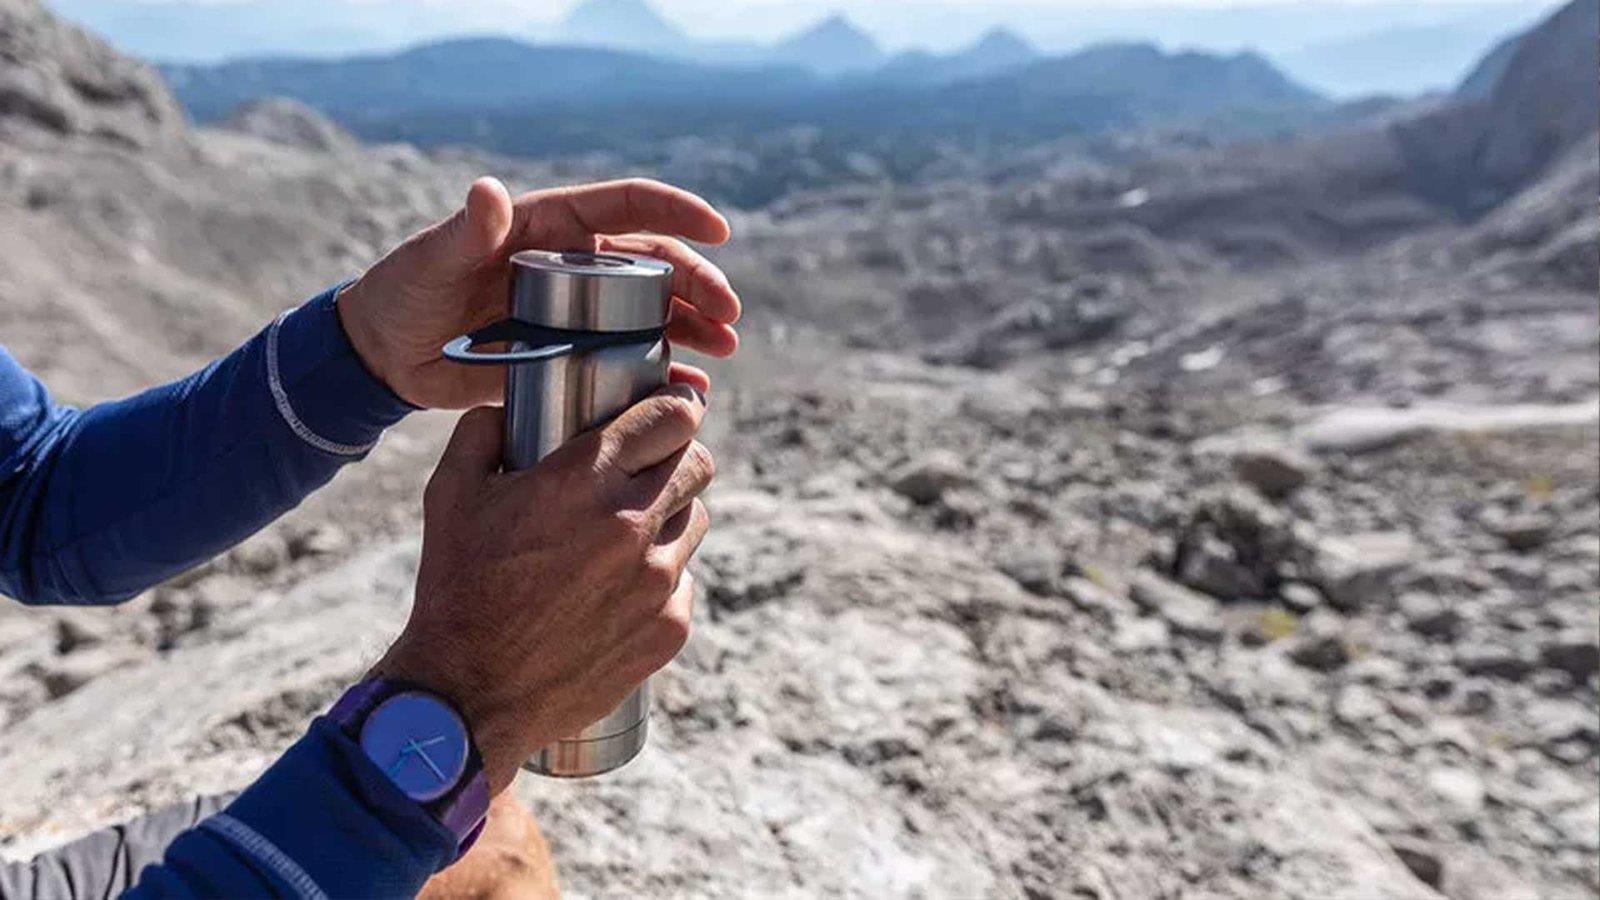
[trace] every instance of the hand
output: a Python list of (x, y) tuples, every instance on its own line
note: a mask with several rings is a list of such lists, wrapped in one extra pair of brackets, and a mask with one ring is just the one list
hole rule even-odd
[(680, 385), (663, 389), (600, 429), (575, 438), (529, 471), (500, 473), (503, 411), (479, 408), (464, 415), (424, 495), (425, 525), (415, 604), (407, 627), (373, 674), (420, 683), (456, 703), (469, 721), (495, 793), (509, 785), (522, 761), (541, 747), (576, 733), (615, 708), (629, 692), (675, 656), (688, 638), (694, 582), (685, 569), (710, 526), (706, 508), (698, 498), (714, 477), (714, 460), (695, 438), (706, 408), (696, 391)]
[[(503, 318), (507, 311), (511, 255), (524, 249), (614, 251), (654, 256), (673, 264), (675, 297), (668, 337), (675, 344), (721, 358), (732, 355), (739, 343), (732, 325), (740, 318), (740, 302), (722, 272), (675, 236), (718, 245), (729, 237), (728, 223), (702, 199), (674, 187), (642, 179), (532, 192), (513, 200), (498, 179), (481, 178), (472, 185), (465, 204), (455, 215), (409, 238), (339, 294), (338, 307), (343, 326), (364, 364), (402, 399), (423, 408), (462, 409), (502, 402), (505, 374), (494, 368), (461, 366), (442, 359), (441, 349), (449, 340)], [(703, 371), (679, 365), (671, 377), (706, 392), (710, 384)]]
[(476, 843), (462, 859), (428, 881), (419, 896), (419, 900), (556, 900), (560, 897), (559, 883), (548, 846), (535, 820), (511, 790), (493, 799), (484, 829)]

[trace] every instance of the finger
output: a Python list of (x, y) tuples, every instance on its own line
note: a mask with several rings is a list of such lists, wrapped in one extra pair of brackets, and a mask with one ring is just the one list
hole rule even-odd
[(682, 363), (672, 363), (669, 372), (669, 383), (686, 385), (694, 389), (703, 395), (708, 394), (711, 389), (711, 379), (708, 373), (698, 367)]
[(477, 262), (496, 257), (509, 235), (514, 217), (514, 211), (510, 195), (503, 183), (492, 177), (484, 177), (476, 180), (469, 189), (457, 243), (466, 261)]
[(607, 236), (600, 238), (599, 249), (653, 257), (670, 263), (674, 268), (673, 293), (713, 321), (729, 324), (737, 323), (742, 311), (741, 301), (722, 271), (698, 252), (677, 239), (661, 235), (630, 235), (617, 237)]
[(517, 222), (513, 229), (517, 242), (554, 248), (593, 249), (593, 235), (647, 231), (680, 236), (704, 243), (721, 244), (731, 235), (727, 221), (704, 200), (687, 191), (648, 179), (630, 179), (531, 193), (517, 201)]
[(675, 300), (671, 319), (667, 331), (668, 340), (673, 344), (717, 358), (729, 358), (737, 352), (739, 345), (739, 338), (736, 330), (730, 325), (712, 321), (685, 303)]
[[(660, 551), (667, 554), (673, 565), (685, 570), (707, 535), (711, 524), (708, 510), (703, 501), (697, 498), (665, 524), (657, 544)], [(689, 574), (686, 570), (683, 577), (688, 578)]]
[(704, 400), (689, 385), (678, 384), (667, 386), (629, 409), (600, 431), (601, 457), (625, 475), (633, 476), (662, 462), (682, 450), (692, 441), (700, 426), (705, 410)]
[(649, 519), (658, 531), (665, 529), (667, 523), (684, 511), (709, 487), (715, 476), (715, 462), (709, 450), (701, 443), (695, 441), (668, 459), (640, 473), (631, 485), (634, 496), (634, 507), (648, 509)]
[(464, 485), (476, 484), (500, 470), (502, 462), (502, 446), (504, 422), (504, 410), (494, 407), (478, 407), (461, 416), (428, 486), (430, 494), (453, 491)]

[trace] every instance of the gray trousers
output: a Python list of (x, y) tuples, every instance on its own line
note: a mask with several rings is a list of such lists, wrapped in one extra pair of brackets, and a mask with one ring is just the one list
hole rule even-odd
[(41, 854), (28, 862), (0, 865), (0, 900), (110, 900), (135, 885), (144, 866), (160, 862), (167, 846), (183, 832), (225, 807), (234, 798), (232, 794), (205, 798), (161, 809), (134, 821), (98, 831), (65, 846)]

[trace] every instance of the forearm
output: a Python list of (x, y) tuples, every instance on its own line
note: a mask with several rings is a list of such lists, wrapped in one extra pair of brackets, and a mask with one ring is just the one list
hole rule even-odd
[(179, 837), (170, 847), (161, 865), (144, 869), (131, 898), (237, 896), (386, 898), (416, 896), (428, 878), (455, 858), (455, 838), (396, 789), (346, 736), (325, 719), (318, 719), (304, 737), (222, 813)]
[(0, 483), (0, 589), (28, 603), (98, 603), (124, 600), (231, 547), (289, 509), (330, 480), (341, 466), (365, 456), (385, 429), (410, 409), (365, 370), (340, 328), (332, 290), (281, 318), (233, 353), (194, 376), (123, 401), (49, 416), (21, 455), (21, 464)]

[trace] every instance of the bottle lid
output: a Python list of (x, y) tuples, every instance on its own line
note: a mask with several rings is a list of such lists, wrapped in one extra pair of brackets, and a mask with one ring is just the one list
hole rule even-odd
[(623, 332), (665, 327), (671, 310), (673, 266), (658, 259), (615, 253), (562, 252), (528, 250), (512, 256), (511, 317), (536, 326), (576, 331)]

